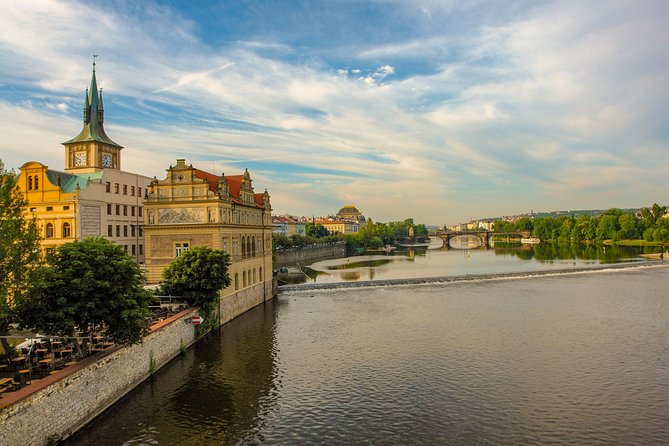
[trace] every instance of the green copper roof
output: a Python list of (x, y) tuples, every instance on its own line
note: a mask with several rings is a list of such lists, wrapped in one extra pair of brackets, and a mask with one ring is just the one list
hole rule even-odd
[(123, 147), (116, 143), (107, 136), (103, 128), (104, 114), (102, 92), (98, 90), (94, 63), (90, 88), (86, 92), (84, 104), (84, 125), (82, 131), (74, 138), (63, 143), (68, 144), (78, 142), (86, 142), (95, 141), (100, 142), (117, 147), (122, 148)]
[(48, 169), (46, 172), (46, 176), (51, 183), (55, 185), (60, 185), (61, 189), (66, 193), (71, 193), (75, 191), (78, 185), (80, 189), (86, 189), (89, 183), (89, 180), (95, 181), (96, 180), (100, 181), (103, 176), (103, 171), (80, 174), (72, 174)]

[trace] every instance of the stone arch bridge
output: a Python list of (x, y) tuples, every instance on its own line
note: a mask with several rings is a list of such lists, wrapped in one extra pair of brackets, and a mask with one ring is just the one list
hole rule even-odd
[(459, 236), (476, 236), (480, 238), (482, 245), (488, 245), (493, 236), (510, 236), (531, 237), (531, 231), (519, 231), (499, 232), (483, 230), (475, 231), (462, 231), (440, 232), (435, 232), (430, 234), (431, 237), (436, 237), (441, 238), (444, 242), (444, 246), (449, 246), (450, 240)]

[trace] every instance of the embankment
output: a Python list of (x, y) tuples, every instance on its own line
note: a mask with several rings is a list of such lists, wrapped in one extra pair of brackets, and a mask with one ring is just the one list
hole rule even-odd
[[(80, 429), (198, 340), (205, 330), (189, 323), (192, 317), (199, 314), (197, 309), (192, 308), (181, 312), (153, 325), (141, 344), (125, 347), (115, 346), (54, 373), (0, 399), (0, 446), (41, 446), (65, 439)], [(275, 285), (271, 279), (263, 283), (253, 285), (221, 299), (218, 316), (222, 325), (275, 295)], [(208, 327), (217, 326), (209, 321)]]
[(291, 265), (295, 264), (296, 262), (303, 263), (334, 258), (346, 257), (346, 247), (345, 243), (335, 243), (333, 244), (328, 244), (307, 246), (299, 248), (294, 248), (279, 250), (275, 251), (276, 261), (275, 266), (279, 267)]

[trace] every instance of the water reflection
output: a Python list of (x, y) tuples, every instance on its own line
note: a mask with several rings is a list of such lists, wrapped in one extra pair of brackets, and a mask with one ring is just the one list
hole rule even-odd
[(383, 255), (367, 255), (336, 259), (330, 259), (314, 263), (308, 267), (290, 268), (290, 274), (279, 276), (280, 284), (296, 284), (308, 282), (315, 282), (319, 283), (432, 277), (456, 275), (528, 272), (551, 269), (578, 268), (641, 260), (639, 254), (661, 252), (663, 247), (624, 247), (618, 246), (555, 244), (522, 245), (497, 242), (494, 247), (484, 245), (474, 249), (454, 249), (436, 244), (429, 248), (410, 248)]
[(278, 374), (276, 364), (274, 312), (278, 302), (273, 300), (249, 312), (242, 318), (237, 318), (220, 330), (213, 333), (206, 342), (198, 344), (159, 371), (152, 379), (141, 385), (119, 403), (66, 443), (70, 445), (113, 444), (232, 444), (244, 441), (248, 435), (261, 429), (263, 421), (274, 406), (277, 398)]
[(550, 262), (556, 260), (567, 260), (574, 259), (596, 261), (603, 264), (618, 263), (634, 260), (638, 260), (639, 255), (663, 252), (663, 247), (659, 246), (632, 247), (620, 246), (611, 246), (591, 244), (555, 244), (543, 243), (535, 245), (525, 245), (518, 243), (503, 243), (497, 242), (494, 248), (495, 256), (514, 256), (523, 260), (535, 259), (542, 262)]

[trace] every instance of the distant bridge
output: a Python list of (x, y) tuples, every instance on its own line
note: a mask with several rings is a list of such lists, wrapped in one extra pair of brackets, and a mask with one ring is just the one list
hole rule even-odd
[(450, 246), (450, 242), (453, 238), (466, 236), (469, 237), (474, 236), (478, 237), (481, 241), (482, 246), (490, 244), (490, 241), (493, 236), (510, 236), (531, 237), (531, 231), (519, 231), (499, 232), (483, 230), (479, 231), (460, 231), (438, 232), (431, 233), (430, 236), (441, 238), (444, 242), (444, 246)]

